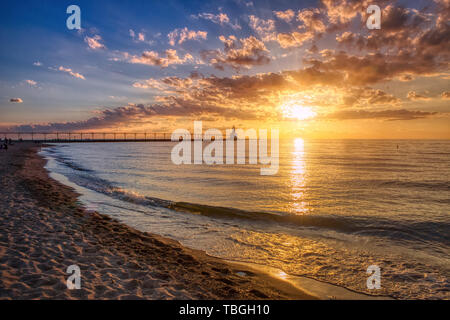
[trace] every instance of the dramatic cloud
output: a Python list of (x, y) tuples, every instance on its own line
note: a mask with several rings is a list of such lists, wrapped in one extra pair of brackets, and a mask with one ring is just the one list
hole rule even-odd
[(433, 56), (421, 57), (411, 56), (405, 49), (405, 52), (391, 55), (379, 53), (362, 56), (350, 55), (345, 52), (330, 53), (325, 60), (309, 59), (305, 59), (305, 63), (313, 65), (317, 69), (326, 72), (339, 72), (345, 75), (346, 83), (354, 85), (363, 85), (376, 83), (382, 81), (391, 80), (405, 74), (412, 75), (432, 75), (443, 69), (445, 63), (438, 62), (439, 53)]
[[(249, 23), (240, 36), (232, 35), (233, 31), (242, 28), (232, 21), (226, 13), (201, 13), (190, 17), (208, 21), (217, 25), (208, 24), (214, 34), (222, 26), (219, 47), (212, 47), (213, 41), (205, 43), (206, 50), (200, 51), (200, 58), (194, 57), (180, 48), (149, 50), (129, 53), (116, 51), (109, 52), (111, 60), (166, 68), (173, 65), (192, 64), (195, 71), (188, 75), (185, 68), (157, 72), (132, 81), (131, 91), (146, 90), (152, 102), (148, 105), (132, 105), (116, 108), (107, 108), (86, 121), (47, 124), (39, 127), (42, 131), (53, 130), (79, 130), (125, 126), (160, 117), (195, 117), (199, 118), (274, 121), (284, 121), (283, 108), (287, 105), (306, 106), (318, 114), (311, 124), (320, 127), (315, 121), (358, 119), (390, 121), (395, 120), (411, 120), (432, 117), (438, 114), (433, 110), (445, 111), (445, 101), (437, 101), (439, 91), (441, 99), (450, 99), (445, 82), (449, 77), (450, 46), (449, 35), (450, 1), (437, 0), (417, 9), (401, 7), (396, 1), (381, 0), (376, 3), (366, 0), (319, 0), (319, 8), (291, 9), (273, 12), (273, 18), (267, 17), (268, 10), (247, 10), (242, 4), (239, 17)], [(172, 30), (167, 36), (170, 46), (181, 45), (187, 41), (206, 41), (211, 34), (185, 27)], [(366, 29), (367, 8), (371, 3), (382, 7), (382, 30)], [(84, 37), (90, 48), (96, 50), (105, 47), (100, 36)], [(137, 42), (148, 42), (144, 33), (129, 29), (130, 37)], [(68, 68), (59, 66), (59, 70), (84, 80), (84, 77)], [(226, 72), (227, 77), (220, 77), (204, 64)], [(422, 85), (431, 80), (434, 86)], [(410, 90), (405, 97), (405, 89)]]
[(412, 111), (404, 109), (400, 109), (398, 110), (387, 110), (377, 111), (355, 110), (339, 111), (328, 115), (326, 118), (331, 119), (345, 120), (358, 119), (381, 119), (393, 121), (398, 120), (414, 120), (429, 117), (437, 114), (437, 112)]
[(10, 102), (15, 103), (23, 103), (23, 100), (20, 98), (12, 98), (11, 97)]
[(299, 12), (297, 16), (297, 20), (301, 22), (301, 24), (299, 28), (309, 32), (319, 33), (323, 33), (326, 29), (325, 25), (323, 21), (323, 17), (320, 10), (318, 9), (304, 9)]
[(131, 122), (135, 123), (148, 121), (149, 119), (157, 117), (174, 117), (187, 116), (218, 115), (221, 117), (232, 119), (256, 119), (258, 116), (251, 112), (246, 112), (213, 106), (204, 105), (202, 106), (189, 103), (178, 104), (176, 100), (169, 104), (164, 105), (158, 104), (145, 106), (141, 104), (137, 105), (132, 104), (111, 109), (106, 109), (96, 112), (97, 115), (86, 120), (70, 122), (60, 122), (44, 124), (22, 125), (7, 128), (11, 131), (30, 132), (36, 131), (47, 132), (75, 131), (116, 127), (120, 125), (126, 125)]
[(64, 66), (60, 66), (58, 69), (59, 71), (64, 72), (65, 72), (76, 78), (78, 78), (84, 80), (85, 80), (85, 77), (79, 73), (74, 72), (72, 69), (63, 67)]
[[(323, 16), (318, 9), (305, 9), (298, 12), (298, 13), (295, 19), (301, 23), (298, 27), (298, 31), (294, 31), (286, 33), (279, 33), (276, 35), (276, 39), (282, 48), (288, 48), (299, 47), (309, 40), (317, 40), (326, 31), (326, 27), (323, 21)], [(294, 12), (292, 10), (288, 10), (282, 13), (278, 12), (275, 13), (278, 17), (288, 18), (289, 21), (293, 19)]]
[[(321, 0), (322, 5), (329, 21), (332, 29), (348, 27), (348, 25), (351, 20), (364, 13), (370, 4), (373, 4), (371, 0)], [(388, 0), (381, 0), (375, 3), (381, 7)]]
[(219, 25), (224, 26), (228, 26), (236, 30), (242, 28), (236, 23), (234, 24), (230, 22), (230, 20), (227, 14), (223, 13), (214, 14), (210, 13), (201, 13), (197, 15), (193, 15), (190, 17), (197, 19), (199, 18), (207, 20)]
[(216, 50), (201, 51), (201, 55), (204, 60), (209, 60), (209, 63), (219, 70), (223, 70), (227, 66), (237, 70), (244, 68), (250, 69), (253, 66), (268, 64), (270, 61), (269, 52), (265, 46), (264, 43), (252, 36), (242, 39), (237, 40), (236, 36), (230, 36), (227, 38), (223, 36), (218, 37), (224, 44), (224, 51)]
[(236, 106), (250, 110), (264, 110), (276, 118), (280, 112), (280, 106), (287, 100), (294, 100), (303, 105), (306, 104), (317, 107), (345, 107), (370, 108), (374, 106), (384, 106), (393, 107), (401, 104), (401, 100), (394, 96), (381, 90), (367, 87), (360, 88), (344, 85), (343, 75), (339, 73), (322, 72), (311, 67), (294, 71), (287, 71), (276, 73), (267, 73), (219, 78), (214, 76), (206, 77), (201, 74), (193, 73), (187, 78), (173, 77), (166, 77), (158, 80), (153, 78), (135, 83), (134, 87), (144, 89), (159, 89), (163, 95), (158, 98), (163, 102), (178, 101), (188, 101), (195, 104), (210, 104), (232, 109)]
[(92, 37), (86, 36), (84, 39), (84, 41), (88, 44), (89, 48), (93, 50), (104, 49), (105, 47), (105, 45), (101, 43), (102, 39), (101, 36), (97, 35), (96, 35)]
[[(396, 78), (402, 81), (411, 81), (414, 76), (439, 74), (443, 70), (448, 70), (450, 57), (450, 43), (449, 39), (450, 29), (450, 24), (441, 22), (441, 17), (446, 15), (444, 9), (436, 13), (431, 13), (426, 10), (407, 9), (390, 4), (383, 9), (382, 16), (382, 32), (358, 34), (347, 31), (337, 36), (336, 39), (340, 46), (370, 52), (364, 56), (357, 58), (349, 58), (362, 67), (358, 62), (366, 62), (366, 69), (372, 75), (367, 79), (371, 78), (375, 81), (379, 81)], [(340, 58), (345, 58), (342, 54)]]
[(196, 31), (190, 30), (186, 27), (182, 29), (176, 29), (169, 33), (168, 36), (169, 40), (169, 44), (173, 46), (177, 43), (180, 44), (188, 40), (196, 40), (198, 41), (207, 39), (207, 32), (205, 31)]
[(143, 52), (141, 56), (137, 56), (126, 53), (123, 54), (126, 61), (133, 64), (141, 64), (154, 66), (158, 66), (162, 68), (166, 68), (171, 65), (183, 64), (189, 62), (193, 62), (193, 56), (189, 54), (190, 53), (185, 54), (183, 58), (179, 57), (176, 50), (172, 49), (167, 49), (165, 52), (165, 56), (160, 56), (158, 52), (152, 51), (147, 51)]

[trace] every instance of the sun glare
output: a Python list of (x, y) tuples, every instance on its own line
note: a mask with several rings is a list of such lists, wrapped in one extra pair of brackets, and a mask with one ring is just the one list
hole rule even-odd
[(312, 118), (313, 118), (318, 114), (310, 107), (301, 105), (297, 103), (287, 103), (282, 106), (282, 110), (283, 114), (286, 118), (291, 118), (299, 120), (304, 120)]

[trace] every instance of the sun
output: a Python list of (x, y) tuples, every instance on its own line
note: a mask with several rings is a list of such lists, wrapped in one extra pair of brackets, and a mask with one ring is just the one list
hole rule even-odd
[(287, 103), (281, 106), (282, 112), (284, 117), (289, 118), (300, 120), (304, 120), (309, 119), (316, 117), (317, 113), (313, 111), (312, 107), (304, 106), (303, 105), (293, 102), (289, 103)]

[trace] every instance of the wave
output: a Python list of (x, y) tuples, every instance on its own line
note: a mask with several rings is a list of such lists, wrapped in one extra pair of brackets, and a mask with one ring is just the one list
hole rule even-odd
[(79, 174), (74, 182), (94, 191), (99, 192), (122, 201), (144, 206), (169, 209), (181, 213), (195, 214), (217, 219), (236, 220), (251, 223), (256, 222), (283, 225), (287, 227), (303, 227), (322, 228), (335, 231), (368, 236), (385, 237), (391, 239), (404, 241), (425, 242), (429, 241), (450, 244), (450, 223), (426, 221), (422, 222), (403, 222), (373, 217), (351, 217), (332, 215), (308, 215), (278, 214), (265, 212), (241, 210), (236, 208), (215, 206), (185, 202), (179, 202), (146, 196), (133, 191), (114, 186), (108, 181), (90, 175), (81, 180)]
[[(52, 157), (56, 158), (58, 162), (73, 170), (72, 174), (64, 173), (73, 182), (81, 186), (125, 202), (156, 208), (164, 208), (183, 213), (195, 214), (218, 219), (238, 220), (240, 221), (276, 224), (291, 226), (321, 228), (358, 235), (364, 235), (390, 238), (404, 241), (425, 242), (430, 241), (444, 243), (447, 247), (450, 243), (450, 223), (442, 222), (424, 221), (420, 222), (396, 221), (378, 217), (350, 216), (324, 215), (304, 215), (286, 214), (241, 210), (241, 209), (167, 200), (146, 196), (119, 186), (104, 179), (97, 177), (92, 171), (79, 166), (68, 159), (52, 152)], [(415, 187), (437, 187), (448, 188), (448, 183), (429, 185), (425, 183), (386, 181), (384, 185), (400, 186), (397, 184), (411, 184)]]
[(48, 154), (54, 159), (58, 162), (72, 169), (77, 171), (88, 172), (92, 172), (94, 171), (86, 168), (85, 168), (74, 162), (69, 158), (65, 157), (60, 153), (56, 150), (52, 148), (48, 148), (44, 151)]
[(439, 191), (443, 190), (450, 191), (450, 182), (448, 181), (407, 181), (391, 180), (389, 181), (384, 181), (380, 183), (380, 186), (385, 187), (399, 187), (419, 189), (427, 189), (433, 191)]

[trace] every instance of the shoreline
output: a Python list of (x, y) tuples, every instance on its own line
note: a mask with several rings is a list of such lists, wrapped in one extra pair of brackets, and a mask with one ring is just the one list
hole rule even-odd
[[(3, 200), (0, 204), (0, 228), (5, 231), (0, 234), (0, 299), (225, 299), (291, 299), (308, 300), (317, 298), (286, 281), (256, 269), (209, 256), (205, 252), (184, 247), (179, 242), (157, 235), (138, 231), (103, 214), (87, 211), (78, 204), (78, 193), (50, 177), (45, 167), (46, 160), (36, 153), (42, 144), (23, 142), (14, 145), (0, 155), (0, 184), (5, 191)], [(81, 290), (67, 290), (66, 281), (69, 276), (66, 272), (67, 266), (78, 265), (81, 271)]]
[[(211, 257), (219, 259), (229, 264), (241, 267), (249, 268), (254, 271), (258, 271), (263, 274), (281, 281), (286, 282), (303, 292), (322, 300), (390, 300), (395, 298), (385, 295), (372, 295), (362, 292), (355, 291), (342, 286), (337, 285), (305, 276), (287, 274), (281, 269), (267, 265), (254, 263), (246, 261), (228, 259), (225, 257), (210, 255), (205, 249), (197, 248), (202, 252)], [(50, 177), (64, 185), (70, 187), (83, 197), (88, 197), (85, 193), (97, 192), (75, 184), (65, 176), (50, 169), (48, 161), (45, 167), (49, 173)], [(38, 153), (49, 161), (52, 161), (50, 156), (48, 159), (44, 154)], [(181, 245), (189, 248), (193, 248), (188, 245), (180, 242)], [(141, 230), (137, 227), (130, 226), (140, 231), (144, 232), (147, 230)], [(178, 241), (168, 236), (161, 235), (163, 237)]]

